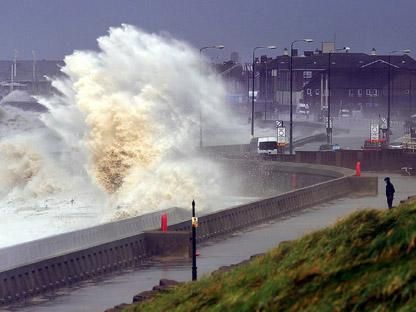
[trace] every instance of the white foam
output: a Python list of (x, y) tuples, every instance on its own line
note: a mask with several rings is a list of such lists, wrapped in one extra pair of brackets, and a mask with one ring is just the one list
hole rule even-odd
[(42, 237), (92, 225), (108, 220), (138, 215), (166, 207), (188, 207), (193, 198), (202, 203), (218, 195), (221, 174), (216, 165), (195, 156), (195, 148), (198, 144), (200, 111), (202, 112), (204, 127), (212, 128), (225, 123), (227, 113), (224, 107), (224, 86), (214, 74), (207, 70), (201, 71), (201, 59), (197, 50), (185, 43), (164, 35), (146, 33), (130, 25), (109, 29), (108, 35), (98, 38), (99, 51), (77, 51), (65, 58), (65, 64), (62, 71), (66, 76), (52, 80), (52, 86), (59, 91), (51, 97), (38, 98), (39, 102), (48, 108), (48, 112), (40, 115), (20, 111), (16, 118), (30, 120), (16, 125), (14, 131), (11, 119), (0, 127), (3, 137), (0, 143), (0, 212), (2, 216), (0, 246)]

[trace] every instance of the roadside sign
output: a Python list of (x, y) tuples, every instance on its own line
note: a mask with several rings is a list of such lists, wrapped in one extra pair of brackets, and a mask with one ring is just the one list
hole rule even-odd
[(370, 140), (373, 141), (378, 141), (379, 139), (379, 125), (377, 124), (371, 124), (370, 127)]
[(286, 144), (286, 128), (282, 127), (279, 127), (277, 130), (277, 143), (278, 145), (282, 145)]
[(281, 120), (276, 120), (276, 128), (283, 127), (283, 121)]

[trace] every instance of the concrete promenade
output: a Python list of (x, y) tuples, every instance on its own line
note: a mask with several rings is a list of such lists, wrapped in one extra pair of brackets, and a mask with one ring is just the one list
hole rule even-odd
[[(274, 221), (267, 224), (259, 225), (231, 235), (225, 239), (207, 242), (200, 246), (201, 255), (198, 259), (198, 273), (201, 274), (210, 272), (224, 265), (228, 265), (240, 262), (255, 254), (263, 252), (277, 245), (280, 241), (294, 239), (304, 234), (331, 224), (340, 218), (358, 209), (375, 208), (386, 209), (383, 177), (389, 174), (397, 190), (395, 204), (411, 195), (416, 194), (416, 178), (384, 173), (379, 175), (379, 194), (375, 197), (347, 197), (312, 207), (299, 214)], [(140, 270), (132, 271), (127, 271), (123, 274), (82, 284), (78, 287), (69, 289), (62, 289), (57, 296), (50, 300), (40, 297), (32, 300), (39, 303), (18, 309), (20, 311), (102, 311), (117, 304), (124, 302), (131, 302), (132, 296), (143, 290), (148, 290), (158, 283), (159, 279), (164, 278), (180, 280), (189, 280), (191, 276), (191, 264), (187, 260), (173, 264), (153, 263)]]

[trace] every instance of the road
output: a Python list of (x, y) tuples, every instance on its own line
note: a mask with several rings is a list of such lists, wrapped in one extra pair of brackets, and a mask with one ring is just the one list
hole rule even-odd
[[(335, 122), (334, 128), (334, 133), (336, 132), (336, 128), (343, 130), (347, 130), (349, 133), (345, 133), (342, 131), (333, 135), (333, 144), (339, 144), (342, 149), (360, 149), (364, 144), (364, 142), (370, 138), (370, 121), (368, 120), (361, 121), (357, 120), (344, 120), (340, 119)], [(392, 131), (392, 135), (390, 141), (392, 142), (403, 136), (403, 128), (402, 124), (398, 123), (393, 123), (391, 127)], [(319, 150), (320, 145), (327, 142), (314, 142), (295, 149), (301, 151), (313, 151)]]
[[(337, 143), (344, 149), (361, 149), (365, 140), (370, 139), (370, 123), (377, 122), (377, 120), (348, 118), (335, 118), (334, 122), (333, 137), (333, 144)], [(204, 129), (204, 144), (209, 145), (247, 144), (250, 140), (249, 131), (250, 124), (245, 124), (241, 121), (230, 124), (229, 128), (213, 129)], [(293, 130), (294, 140), (321, 133), (325, 133), (325, 126), (322, 121), (320, 126), (317, 122), (312, 122), (308, 125), (300, 122), (306, 122), (309, 120), (294, 118), (299, 122), (294, 124)], [(270, 120), (260, 126), (259, 123), (256, 123), (255, 130), (255, 136), (259, 137), (276, 136), (276, 129), (272, 120)], [(403, 136), (404, 130), (402, 123), (396, 121), (391, 124), (392, 135), (391, 142)], [(311, 150), (319, 150), (320, 145), (327, 142), (314, 142), (295, 149), (304, 151)], [(289, 133), (289, 122), (285, 119), (284, 123), (287, 129), (287, 140)]]
[[(386, 209), (383, 177), (388, 174), (379, 175), (379, 195), (375, 197), (348, 197), (323, 204), (306, 210), (300, 214), (253, 227), (244, 231), (236, 233), (225, 239), (210, 242), (200, 246), (201, 255), (198, 259), (198, 271), (200, 275), (211, 272), (221, 266), (238, 263), (248, 258), (252, 255), (264, 252), (273, 247), (282, 241), (295, 239), (306, 233), (329, 225), (335, 222), (340, 218), (352, 212), (360, 209), (377, 208)], [(151, 289), (162, 278), (173, 279), (181, 281), (191, 280), (191, 263), (187, 261), (173, 263), (155, 263), (144, 266), (141, 270), (129, 271), (122, 274), (107, 277), (96, 281), (85, 283), (78, 287), (64, 290), (52, 298), (36, 298), (29, 306), (21, 307), (14, 307), (10, 310), (37, 312), (50, 312), (54, 311), (67, 312), (101, 311), (123, 302), (129, 303), (134, 295), (142, 291)], [(401, 176), (396, 174), (389, 174), (397, 191), (395, 205), (400, 200), (416, 194), (416, 177)]]

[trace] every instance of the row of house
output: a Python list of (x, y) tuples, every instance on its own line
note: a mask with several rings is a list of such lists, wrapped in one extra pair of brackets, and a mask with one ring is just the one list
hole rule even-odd
[[(353, 53), (346, 51), (338, 52), (333, 43), (332, 47), (317, 51), (305, 51), (303, 55), (297, 55), (297, 51), (292, 51), (292, 71), (290, 71), (290, 57), (287, 52), (274, 58), (263, 56), (256, 60), (255, 67), (255, 85), (253, 90), (257, 91), (256, 104), (256, 111), (268, 110), (288, 111), (290, 103), (290, 78), (292, 73), (293, 105), (304, 103), (309, 105), (311, 112), (317, 115), (328, 107), (328, 102), (334, 116), (342, 109), (348, 109), (352, 111), (359, 111), (368, 116), (386, 115), (389, 98), (392, 116), (408, 116), (416, 113), (416, 61), (407, 54), (397, 55), (378, 55), (374, 49), (370, 54), (362, 53)], [(225, 76), (230, 94), (241, 94), (240, 105), (250, 104), (249, 91), (253, 89), (251, 81), (252, 77), (252, 64), (247, 64), (236, 67), (234, 63), (234, 75)]]
[[(223, 79), (226, 84), (229, 102), (237, 108), (248, 108), (251, 104), (249, 94), (254, 94), (256, 101), (255, 109), (257, 112), (288, 111), (290, 103), (290, 76), (293, 80), (293, 104), (305, 103), (309, 105), (311, 113), (317, 115), (328, 107), (328, 102), (334, 116), (342, 109), (348, 109), (352, 111), (359, 111), (368, 116), (385, 115), (390, 100), (392, 116), (408, 116), (416, 113), (416, 61), (407, 54), (397, 55), (378, 55), (374, 49), (370, 54), (339, 51), (335, 48), (335, 44), (322, 45), (322, 50), (306, 51), (300, 56), (296, 50), (292, 50), (292, 71), (290, 67), (291, 59), (287, 50), (283, 54), (273, 58), (262, 56), (255, 60), (255, 81), (253, 89), (252, 82), (253, 64), (241, 64), (235, 54), (230, 61), (219, 64), (214, 64), (214, 68)], [(0, 61), (0, 96), (4, 96), (13, 90), (25, 90), (32, 94), (40, 94), (50, 92), (51, 87), (47, 77), (59, 75), (63, 61), (45, 60), (32, 61), (22, 60), (20, 61)]]

